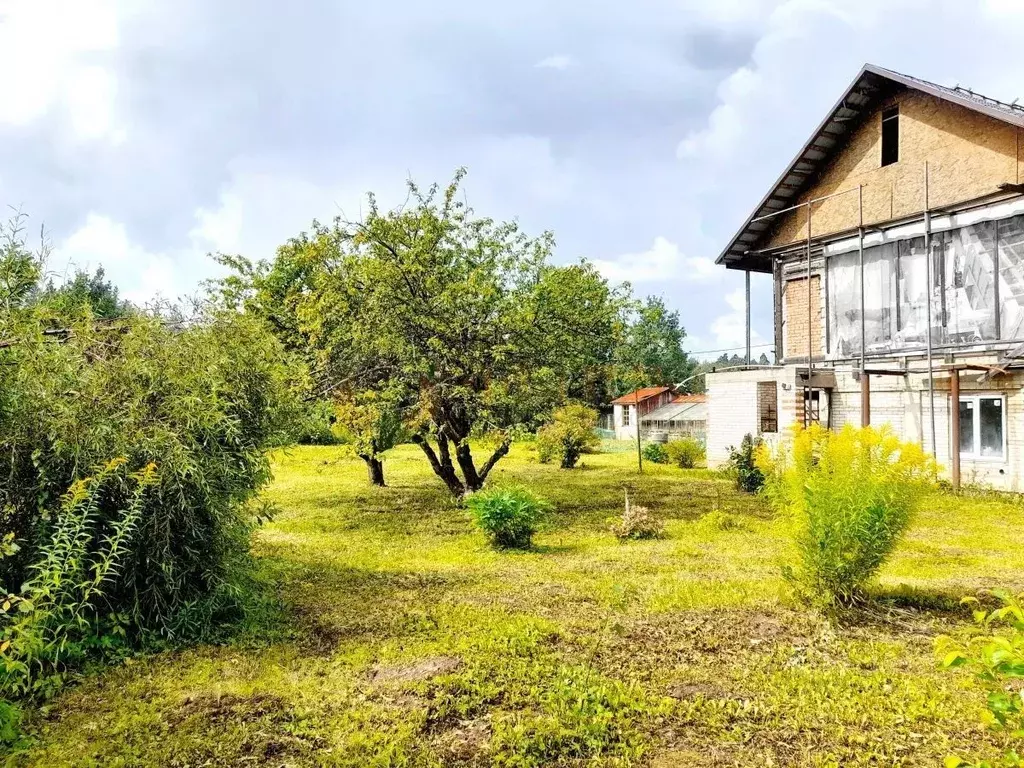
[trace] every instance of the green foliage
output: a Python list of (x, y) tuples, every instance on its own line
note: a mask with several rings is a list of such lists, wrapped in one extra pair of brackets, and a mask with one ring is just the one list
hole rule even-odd
[(74, 318), (87, 312), (96, 318), (107, 319), (114, 319), (122, 317), (132, 311), (131, 304), (120, 298), (118, 289), (110, 280), (106, 279), (104, 269), (100, 267), (92, 274), (82, 270), (76, 271), (74, 277), (60, 285), (55, 285), (51, 279), (40, 295), (40, 301), (47, 305), (47, 310), (61, 318)]
[[(506, 455), (517, 432), (537, 427), (537, 418), (570, 395), (587, 390), (608, 369), (619, 329), (622, 299), (587, 262), (564, 267), (551, 265), (553, 236), (526, 237), (515, 223), (500, 223), (476, 216), (459, 195), (462, 171), (444, 190), (434, 185), (425, 191), (410, 182), (408, 203), (394, 211), (381, 211), (371, 194), (365, 218), (356, 222), (337, 220), (330, 227), (318, 224), (280, 249), (273, 265), (253, 265), (238, 259), (229, 260), (237, 272), (222, 288), (230, 300), (264, 318), (290, 347), (304, 349), (322, 391), (341, 386), (359, 392), (382, 388), (385, 383), (401, 391), (409, 406), (408, 428), (436, 474), (455, 495), (481, 488), (492, 467)], [(469, 439), (488, 433), (499, 436), (487, 459), (479, 465)]]
[(642, 451), (643, 460), (659, 464), (664, 464), (669, 462), (669, 457), (665, 444), (653, 442), (649, 442), (644, 444)]
[(964, 642), (945, 635), (937, 638), (936, 647), (945, 668), (963, 667), (971, 670), (987, 691), (984, 723), (989, 729), (1003, 737), (1005, 752), (1000, 760), (972, 762), (952, 755), (945, 762), (946, 768), (1019, 768), (1024, 762), (1017, 749), (1024, 737), (1024, 697), (1017, 681), (1024, 679), (1024, 611), (1020, 597), (1003, 590), (993, 590), (990, 594), (1001, 602), (1001, 606), (991, 610), (984, 608), (978, 599), (973, 597), (964, 598), (963, 603), (973, 608), (978, 632)]
[[(60, 521), (53, 519), (60, 497), (92, 468), (105, 465), (111, 457), (123, 457), (129, 475), (156, 464), (158, 478), (144, 501), (129, 550), (103, 595), (109, 611), (125, 617), (124, 628), (132, 643), (154, 634), (170, 640), (213, 636), (237, 615), (252, 528), (266, 515), (255, 494), (271, 479), (266, 449), (287, 441), (287, 430), (297, 409), (292, 387), (297, 378), (279, 344), (256, 319), (206, 306), (191, 318), (132, 313), (114, 324), (99, 322), (88, 312), (53, 336), (45, 324), (49, 309), (34, 297), (39, 293), (23, 286), (6, 294), (21, 297), (0, 314), (0, 477), (0, 530), (11, 533), (21, 550), (0, 562), (0, 585), (16, 594), (49, 545)], [(0, 275), (30, 274), (16, 263), (41, 263), (15, 236), (0, 254)], [(103, 492), (96, 497), (95, 530), (107, 533), (124, 514), (123, 500)]]
[(539, 460), (543, 463), (558, 458), (562, 469), (571, 469), (575, 467), (582, 453), (594, 450), (601, 442), (596, 430), (598, 421), (598, 412), (582, 404), (570, 404), (555, 410), (551, 422), (538, 429), (536, 440)]
[(627, 491), (625, 498), (625, 507), (622, 517), (611, 524), (610, 529), (613, 534), (621, 540), (637, 540), (661, 538), (664, 534), (664, 524), (652, 514), (648, 508), (640, 505), (632, 504)]
[(406, 436), (400, 390), (389, 388), (382, 391), (370, 390), (364, 392), (342, 395), (336, 405), (336, 430), (345, 444), (349, 446), (367, 464), (371, 484), (384, 486), (382, 458), (384, 453), (402, 441)]
[(690, 437), (685, 437), (678, 440), (671, 441), (664, 447), (668, 462), (684, 469), (692, 469), (705, 460), (705, 446), (697, 439)]
[(532, 537), (551, 509), (547, 503), (523, 487), (512, 486), (503, 488), (489, 489), (474, 493), (466, 498), (466, 504), (475, 523), (490, 539), (495, 546), (503, 548), (528, 549), (532, 544)]
[(622, 340), (615, 350), (615, 369), (614, 396), (622, 395), (642, 386), (671, 386), (690, 378), (696, 369), (696, 364), (683, 349), (683, 342), (687, 334), (680, 324), (678, 312), (669, 311), (660, 297), (649, 296), (643, 304), (630, 305), (624, 312), (624, 332)]
[(765, 478), (761, 468), (757, 464), (756, 459), (757, 453), (762, 443), (760, 438), (753, 438), (749, 433), (742, 440), (739, 448), (729, 447), (729, 458), (725, 467), (725, 472), (734, 479), (738, 490), (753, 494), (759, 492), (764, 484)]
[(700, 518), (699, 524), (707, 530), (716, 531), (726, 531), (743, 530), (745, 527), (742, 521), (734, 515), (721, 510), (713, 510)]
[(865, 584), (871, 579), (905, 533), (921, 497), (931, 486), (935, 467), (918, 444), (901, 442), (887, 429), (844, 427), (838, 434), (815, 424), (810, 429), (796, 429), (791, 442), (784, 444), (773, 454), (765, 448), (758, 452), (757, 464), (766, 477), (765, 491), (775, 507), (789, 517), (798, 555), (798, 564), (787, 573), (808, 597), (827, 606), (846, 605), (862, 597)]
[(325, 399), (315, 398), (303, 403), (298, 407), (298, 411), (289, 428), (289, 442), (301, 445), (335, 445), (344, 440), (335, 432), (336, 413), (334, 404)]
[[(123, 646), (131, 618), (120, 612), (112, 592), (132, 550), (148, 494), (157, 481), (153, 464), (134, 474), (125, 470), (126, 459), (120, 458), (100, 468), (95, 475), (76, 481), (61, 500), (49, 541), (40, 546), (37, 559), (28, 569), (28, 579), (17, 593), (6, 594), (0, 607), (0, 695), (9, 698), (48, 698), (63, 684), (66, 674), (92, 657), (106, 656)], [(100, 516), (104, 507), (117, 511)]]

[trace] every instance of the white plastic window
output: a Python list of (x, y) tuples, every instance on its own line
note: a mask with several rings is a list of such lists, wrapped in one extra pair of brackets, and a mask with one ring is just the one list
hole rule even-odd
[(1006, 458), (1006, 433), (1005, 400), (1000, 396), (969, 396), (960, 398), (959, 407), (960, 435), (960, 453), (962, 458), (994, 460)]

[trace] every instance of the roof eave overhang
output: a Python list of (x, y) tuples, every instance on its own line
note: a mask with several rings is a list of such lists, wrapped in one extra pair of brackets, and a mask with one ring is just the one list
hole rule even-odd
[(877, 100), (893, 93), (910, 88), (1024, 128), (1024, 114), (1017, 115), (974, 98), (867, 63), (861, 70), (784, 172), (771, 187), (715, 262), (728, 268), (747, 271), (772, 272), (772, 256), (763, 245), (764, 238), (772, 231), (778, 218), (797, 204), (804, 191), (809, 188), (842, 143), (867, 117)]

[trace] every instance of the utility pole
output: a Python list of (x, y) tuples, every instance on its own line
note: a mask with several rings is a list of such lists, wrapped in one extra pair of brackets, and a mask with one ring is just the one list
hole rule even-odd
[(642, 449), (641, 444), (641, 419), (639, 407), (640, 403), (639, 396), (639, 387), (634, 392), (634, 398), (636, 405), (636, 432), (637, 438), (636, 442), (637, 450), (638, 467), (639, 475), (643, 473)]

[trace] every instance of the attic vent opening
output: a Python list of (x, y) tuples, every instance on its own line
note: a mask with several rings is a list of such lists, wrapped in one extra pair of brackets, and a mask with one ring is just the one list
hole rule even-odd
[(898, 106), (893, 106), (882, 111), (882, 135), (881, 166), (886, 166), (897, 163), (899, 159), (899, 113)]

